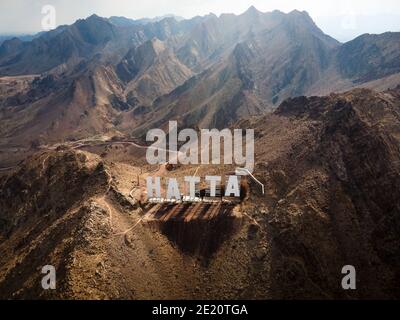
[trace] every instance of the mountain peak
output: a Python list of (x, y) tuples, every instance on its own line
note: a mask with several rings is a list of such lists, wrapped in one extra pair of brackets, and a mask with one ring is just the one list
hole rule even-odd
[(247, 9), (247, 12), (256, 12), (260, 13), (260, 11), (253, 5), (251, 6)]
[(87, 20), (91, 20), (104, 19), (96, 14), (93, 14), (86, 19)]
[(108, 20), (95, 14), (93, 14), (84, 19), (78, 19), (73, 25), (91, 24), (106, 22), (108, 23)]
[(309, 12), (305, 11), (294, 10), (290, 12), (286, 15), (294, 22), (303, 25), (310, 27), (308, 28), (316, 29), (320, 30), (311, 17), (308, 13)]
[(255, 16), (261, 14), (261, 12), (254, 7), (256, 6), (251, 5), (253, 6), (251, 6), (242, 14), (244, 15), (248, 15)]
[(103, 17), (99, 16), (95, 14), (93, 14), (82, 21), (91, 24), (110, 24), (109, 20)]
[(289, 16), (294, 16), (303, 18), (313, 22), (314, 23), (311, 17), (307, 11), (300, 11), (296, 9), (288, 13)]

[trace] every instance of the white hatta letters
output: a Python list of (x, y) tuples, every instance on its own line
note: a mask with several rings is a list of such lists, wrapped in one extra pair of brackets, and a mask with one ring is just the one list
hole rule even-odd
[[(153, 129), (148, 131), (146, 135), (146, 141), (154, 143), (146, 150), (146, 159), (149, 164), (162, 166), (182, 164), (183, 165), (237, 165), (235, 172), (236, 176), (228, 176), (225, 188), (225, 197), (240, 197), (240, 184), (238, 176), (245, 175), (251, 175), (254, 169), (254, 130), (250, 129), (245, 129), (245, 139), (243, 139), (243, 129), (237, 129), (232, 130), (226, 129), (221, 130), (215, 129), (201, 129), (199, 132), (193, 129), (184, 129), (179, 132), (177, 121), (168, 121), (168, 134), (160, 129)], [(174, 178), (168, 179), (164, 194), (165, 198), (161, 197), (161, 181), (160, 177), (147, 177), (147, 198), (157, 201), (157, 199), (163, 201), (179, 201), (186, 199), (197, 201), (199, 197), (195, 194), (199, 195), (198, 186), (201, 182), (199, 177), (184, 177), (184, 182), (189, 185), (189, 196), (184, 196), (180, 192), (178, 179)], [(209, 175), (204, 178), (209, 186), (209, 197), (215, 197), (219, 196), (222, 189), (221, 183), (222, 179), (220, 176), (213, 176)], [(200, 131), (200, 140), (198, 135)], [(204, 196), (199, 198), (203, 200)]]
[[(167, 201), (181, 201), (184, 197), (177, 178), (168, 178), (166, 184), (165, 199), (161, 194), (161, 177), (147, 177), (147, 197), (152, 200), (163, 199)], [(240, 197), (240, 182), (237, 176), (228, 176), (225, 189), (224, 197)], [(210, 197), (217, 197), (217, 188), (222, 180), (220, 176), (206, 176), (204, 180), (208, 183)], [(189, 184), (189, 199), (194, 199), (196, 196), (196, 188), (201, 181), (201, 177), (185, 176), (183, 181)]]
[(240, 190), (238, 178), (237, 176), (229, 176), (229, 177), (226, 189), (225, 196), (229, 197), (230, 196), (239, 197), (240, 195)]
[(153, 177), (148, 177), (146, 178), (147, 182), (147, 194), (148, 198), (153, 198), (153, 191), (155, 191), (155, 196), (156, 198), (160, 198), (161, 196), (161, 190), (160, 177), (155, 177), (153, 182)]
[(206, 175), (205, 180), (209, 182), (210, 188), (210, 195), (211, 197), (215, 197), (216, 195), (216, 190), (217, 182), (219, 182), (221, 181), (221, 177), (217, 176), (207, 176)]
[(189, 186), (189, 195), (191, 199), (195, 198), (195, 194), (196, 186), (199, 182), (200, 184), (200, 177), (195, 177), (187, 176), (189, 177), (185, 177), (185, 181), (188, 182)]

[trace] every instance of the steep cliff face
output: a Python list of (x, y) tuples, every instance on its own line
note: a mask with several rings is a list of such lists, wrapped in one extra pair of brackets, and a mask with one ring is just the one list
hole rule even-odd
[(191, 70), (177, 59), (173, 51), (166, 46), (166, 44), (156, 39), (152, 39), (137, 48), (131, 49), (117, 66), (116, 71), (118, 75), (126, 84), (125, 92), (129, 99), (134, 99), (136, 103), (147, 106), (151, 105), (156, 98), (170, 92), (177, 87), (181, 85), (193, 75)]
[[(236, 42), (231, 43), (231, 49), (226, 51), (223, 59), (167, 95), (163, 96), (156, 100), (153, 106), (154, 111), (150, 122), (143, 123), (144, 127), (155, 126), (166, 119), (177, 119), (183, 126), (207, 128), (212, 127), (222, 128), (235, 122), (239, 119), (259, 114), (272, 109), (287, 98), (305, 93), (311, 86), (315, 84), (331, 63), (333, 50), (339, 46), (338, 42), (326, 35), (317, 27), (306, 13), (295, 11), (286, 15), (277, 13), (265, 14), (251, 10), (243, 14), (247, 19), (246, 27), (251, 26), (245, 36), (238, 36)], [(224, 19), (218, 20), (215, 16), (213, 20), (223, 24)], [(254, 21), (249, 20), (255, 17)]]
[[(70, 262), (72, 252), (83, 243), (89, 232), (81, 232), (93, 218), (96, 222), (96, 232), (102, 236), (107, 233), (106, 222), (101, 215), (105, 213), (97, 211), (84, 202), (98, 194), (106, 192), (109, 178), (106, 170), (96, 158), (82, 153), (67, 152), (58, 154), (54, 152), (45, 154), (37, 154), (26, 161), (16, 173), (2, 179), (0, 190), (1, 197), (0, 204), (1, 212), (0, 225), (1, 245), (0, 297), (5, 298), (16, 298), (51, 297), (42, 290), (40, 283), (41, 275), (41, 269), (45, 264), (54, 265), (59, 272), (58, 276), (63, 280), (59, 282), (60, 287), (66, 290), (67, 269)], [(102, 226), (106, 228), (101, 231)]]
[(381, 35), (372, 35), (366, 34), (359, 37), (350, 42), (343, 45), (338, 52), (337, 58), (340, 70), (345, 76), (357, 83), (361, 83), (381, 78), (385, 76), (400, 72), (400, 64), (396, 53), (399, 49), (400, 38), (400, 34), (389, 32)]

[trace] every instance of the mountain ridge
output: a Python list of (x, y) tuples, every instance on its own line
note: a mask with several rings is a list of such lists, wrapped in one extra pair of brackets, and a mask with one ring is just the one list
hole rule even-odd
[[(48, 90), (36, 89), (33, 82), (23, 81), (26, 91), (13, 92), (6, 79), (4, 92), (9, 92), (0, 99), (0, 119), (4, 122), (2, 144), (20, 144), (31, 145), (32, 141), (53, 142), (57, 139), (66, 140), (99, 134), (142, 135), (150, 128), (162, 126), (170, 120), (178, 120), (180, 126), (211, 127), (224, 128), (240, 119), (270, 112), (288, 98), (304, 95), (321, 95), (347, 90), (359, 85), (386, 89), (396, 83), (400, 67), (397, 50), (399, 33), (376, 35), (365, 35), (343, 45), (322, 32), (307, 13), (295, 10), (287, 14), (277, 11), (263, 13), (252, 7), (241, 15), (210, 15), (179, 21), (170, 17), (143, 25), (115, 26), (107, 19), (95, 15), (44, 34), (28, 43), (17, 40), (6, 41), (0, 48), (0, 74), (25, 74), (39, 79), (34, 83), (52, 83)], [(54, 114), (46, 123), (44, 114)], [(31, 59), (32, 52), (38, 53)]]

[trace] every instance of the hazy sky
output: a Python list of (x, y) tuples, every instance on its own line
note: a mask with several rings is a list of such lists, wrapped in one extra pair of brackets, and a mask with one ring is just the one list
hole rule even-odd
[(94, 13), (106, 17), (114, 15), (132, 18), (154, 17), (172, 13), (187, 18), (197, 15), (204, 15), (212, 12), (218, 15), (222, 13), (231, 13), (240, 14), (252, 5), (264, 12), (277, 9), (286, 12), (296, 9), (308, 11), (317, 24), (327, 33), (343, 41), (363, 33), (380, 33), (386, 31), (400, 31), (400, 0), (381, 0), (377, 1), (367, 0), (238, 0), (92, 0), (0, 0), (0, 34), (15, 33), (33, 33), (41, 31), (41, 10), (44, 5), (50, 4), (56, 8), (57, 18), (57, 25), (70, 24), (79, 18), (84, 18)]

